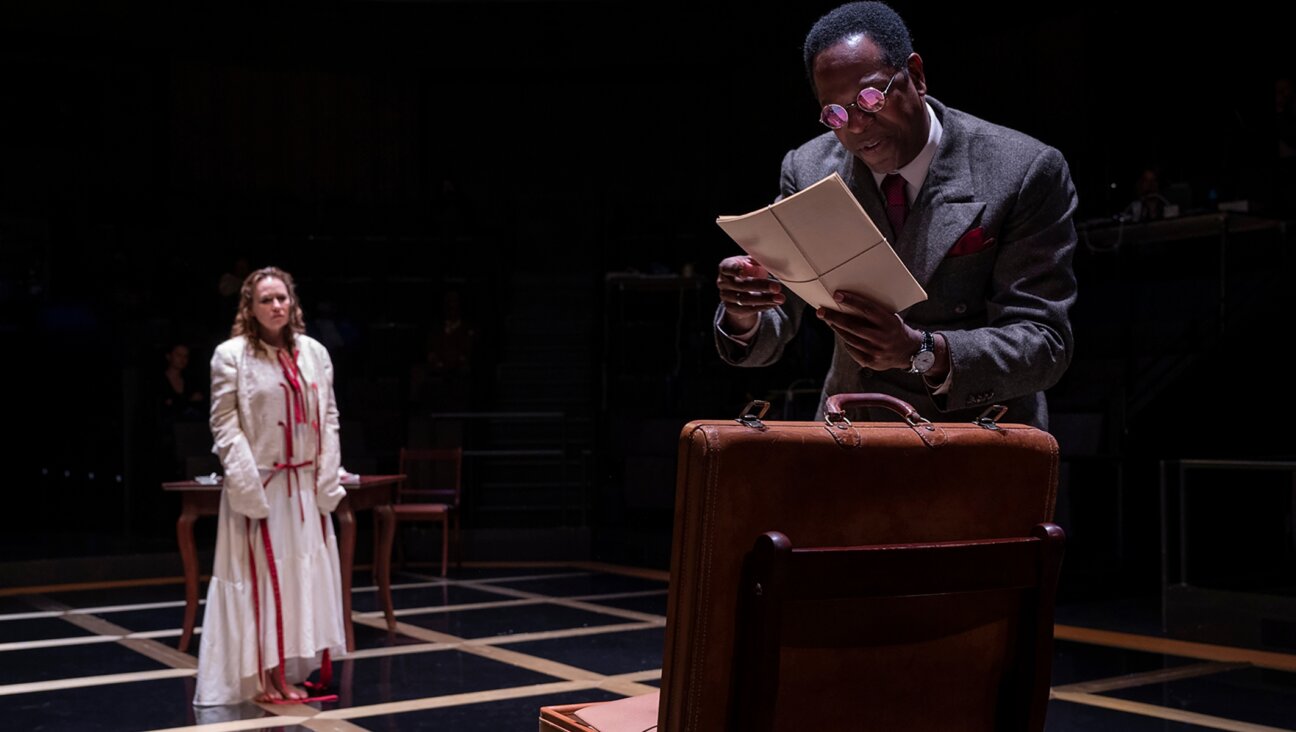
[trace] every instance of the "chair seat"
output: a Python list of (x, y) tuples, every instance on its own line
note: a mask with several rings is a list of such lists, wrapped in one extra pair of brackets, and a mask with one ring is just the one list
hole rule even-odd
[(452, 508), (447, 504), (435, 503), (398, 503), (391, 506), (394, 514), (398, 519), (403, 518), (438, 517), (448, 514)]

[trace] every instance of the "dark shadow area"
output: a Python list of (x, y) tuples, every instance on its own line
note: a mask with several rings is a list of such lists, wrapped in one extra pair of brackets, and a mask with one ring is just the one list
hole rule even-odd
[[(17, 496), (0, 530), (0, 555), (7, 561), (174, 552), (178, 500), (158, 484), (217, 471), (205, 425), (209, 357), (229, 331), (243, 273), (272, 263), (295, 273), (309, 332), (331, 351), (347, 470), (393, 474), (401, 447), (463, 447), (462, 551), (468, 559), (566, 558), (668, 567), (677, 434), (689, 419), (735, 417), (749, 399), (770, 400), (775, 418), (810, 419), (832, 344), (828, 331), (812, 321), (776, 367), (740, 370), (720, 363), (712, 342), (716, 262), (737, 251), (713, 219), (747, 211), (774, 199), (782, 153), (821, 131), (798, 52), (806, 28), (833, 3), (624, 6), (615, 2), (348, 2), (295, 10), (167, 11), (27, 2), (0, 13), (0, 292), (8, 432), (5, 466)], [(1063, 460), (1058, 521), (1069, 533), (1061, 599), (1100, 600), (1162, 592), (1159, 536), (1133, 528), (1159, 525), (1161, 461), (1188, 459), (1292, 460), (1294, 449), (1283, 425), (1295, 406), (1276, 347), (1285, 336), (1293, 204), (1292, 65), (1277, 13), (1246, 2), (1208, 16), (1110, 3), (1008, 10), (899, 4), (925, 60), (931, 94), (949, 105), (1032, 134), (1066, 154), (1080, 195), (1075, 363), (1050, 395)], [(1200, 503), (1225, 523), (1286, 508), (1287, 522), (1232, 558), (1292, 549), (1291, 503), (1223, 484), (1235, 499)], [(408, 561), (435, 561), (438, 548), (413, 541)]]

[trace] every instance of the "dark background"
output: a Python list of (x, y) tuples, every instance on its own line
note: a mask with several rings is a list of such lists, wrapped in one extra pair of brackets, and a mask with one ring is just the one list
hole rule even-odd
[[(356, 472), (393, 472), (400, 445), (454, 442), (482, 449), (556, 449), (562, 456), (542, 466), (506, 459), (468, 466), (465, 528), (477, 534), (468, 558), (525, 551), (666, 566), (677, 432), (687, 419), (733, 417), (749, 397), (770, 398), (779, 416), (809, 418), (831, 342), (812, 327), (777, 367), (746, 371), (721, 365), (710, 342), (715, 262), (737, 250), (714, 224), (715, 215), (745, 212), (773, 200), (782, 153), (821, 131), (798, 49), (812, 21), (836, 3), (360, 2), (293, 8), (168, 11), (37, 2), (8, 6), (0, 18), (0, 332), (4, 337), (6, 519), (0, 525), (0, 560), (172, 552), (177, 501), (157, 486), (211, 464), (182, 450), (157, 405), (164, 353), (177, 342), (191, 347), (190, 383), (204, 389), (211, 349), (227, 335), (235, 304), (216, 289), (239, 257), (294, 273), (311, 333), (327, 342), (336, 364), (346, 466)], [(1181, 5), (1058, 4), (1025, 12), (898, 3), (925, 61), (931, 95), (954, 107), (1021, 130), (1061, 149), (1073, 168), (1083, 227), (1102, 233), (1134, 197), (1135, 178), (1152, 165), (1192, 212), (1240, 199), (1267, 216), (1286, 216), (1277, 184), (1274, 79), (1292, 73), (1291, 41), (1276, 15), (1241, 2), (1189, 17)], [(1289, 374), (1274, 359), (1288, 262), (1284, 234), (1234, 234), (1224, 246), (1215, 232), (1143, 249), (1100, 247), (1082, 237), (1076, 366), (1050, 396), (1065, 460), (1059, 517), (1071, 534), (1069, 576), (1143, 587), (1156, 575), (1159, 460), (1192, 457), (1291, 458)], [(470, 369), (444, 374), (428, 367), (450, 291), (476, 333)], [(1227, 317), (1218, 309), (1221, 281), (1230, 295)]]

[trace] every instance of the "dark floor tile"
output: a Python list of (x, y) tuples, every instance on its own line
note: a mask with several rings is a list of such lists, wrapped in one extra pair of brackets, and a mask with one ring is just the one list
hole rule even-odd
[(1056, 686), (1151, 671), (1200, 662), (1194, 659), (1099, 646), (1090, 644), (1066, 641), (1055, 641), (1052, 674), (1052, 685)]
[(1164, 636), (1161, 620), (1161, 597), (1155, 596), (1132, 597), (1090, 602), (1076, 602), (1058, 605), (1055, 610), (1055, 623), (1153, 636)]
[(37, 618), (33, 619), (0, 621), (0, 643), (30, 641), (93, 635), (90, 631), (85, 630), (60, 618)]
[(204, 722), (262, 718), (270, 714), (252, 704), (197, 710), (208, 715), (196, 718), (192, 700), (195, 682), (191, 677), (115, 684), (4, 696), (0, 696), (0, 718), (5, 729), (30, 731), (45, 730), (75, 730), (83, 732), (142, 730), (191, 725)]
[(0, 654), (0, 685), (35, 682), (59, 679), (162, 669), (167, 667), (116, 642), (105, 642), (70, 646), (11, 651)]
[(454, 730), (458, 732), (491, 731), (527, 731), (536, 729), (540, 707), (613, 700), (622, 697), (599, 689), (590, 689), (582, 691), (521, 698), (389, 715), (352, 719), (357, 725), (373, 730)]
[(25, 598), (19, 596), (17, 597), (0, 597), (0, 614), (7, 614), (28, 613), (38, 611), (38, 609), (29, 603)]
[[(185, 589), (183, 584), (133, 586), (51, 593), (46, 596), (74, 608), (80, 608), (174, 601), (183, 601), (185, 597)], [(198, 596), (202, 600), (206, 595), (206, 584), (200, 584)]]
[(599, 573), (591, 573), (577, 576), (541, 578), (525, 580), (512, 580), (490, 583), (500, 586), (532, 593), (544, 594), (554, 596), (576, 596), (663, 589), (667, 586), (665, 582), (617, 574)]
[[(407, 565), (406, 570), (392, 570), (392, 582), (423, 582), (446, 581), (453, 583), (459, 581), (477, 581), (486, 579), (515, 578), (581, 573), (588, 570), (562, 566), (542, 567), (464, 567), (457, 569), (451, 563), (447, 577), (441, 578), (439, 563), (434, 566), (430, 564), (421, 567), (417, 564)], [(357, 575), (357, 579), (362, 576), (366, 577), (366, 582), (377, 584), (372, 574), (362, 573)]]
[[(512, 599), (499, 594), (471, 588), (452, 586), (435, 586), (392, 590), (392, 605), (397, 609), (465, 604), (469, 603), (496, 602)], [(352, 611), (371, 612), (381, 609), (376, 589), (362, 592), (354, 592), (352, 596)]]
[(479, 638), (545, 631), (616, 624), (629, 622), (624, 618), (576, 609), (548, 603), (530, 605), (406, 615), (401, 618), (404, 622), (428, 629), (464, 638)]
[(550, 567), (464, 567), (457, 570), (451, 564), (450, 571), (450, 579), (461, 580), (474, 580), (496, 578), (525, 577), (577, 573), (586, 571), (569, 567), (556, 566)]
[(590, 599), (581, 601), (586, 603), (658, 615), (665, 617), (667, 613), (668, 599), (667, 592), (663, 589), (660, 593), (640, 596), (608, 599)]
[(1287, 728), (1296, 723), (1296, 674), (1257, 668), (1247, 668), (1199, 677), (1106, 692), (1105, 695), (1255, 724)]
[(335, 675), (341, 707), (361, 706), (396, 701), (558, 681), (553, 677), (459, 651), (449, 650), (412, 653), (381, 657), (343, 660), (335, 663)]
[(651, 628), (643, 630), (596, 634), (567, 638), (507, 644), (499, 644), (505, 648), (609, 675), (661, 668), (664, 645), (664, 628)]
[(1046, 732), (1205, 732), (1211, 728), (1169, 721), (1152, 717), (1127, 713), (1081, 704), (1052, 700), (1048, 706), (1045, 728)]
[[(134, 632), (143, 632), (176, 629), (182, 629), (185, 607), (167, 607), (142, 610), (132, 610), (95, 613), (96, 617)], [(195, 630), (202, 627), (205, 606), (200, 605), (196, 611)]]
[[(424, 568), (396, 569), (391, 570), (391, 582), (396, 583), (405, 583), (439, 581), (443, 579), (439, 575), (439, 565), (435, 569), (428, 567)], [(367, 581), (371, 584), (377, 584), (377, 578), (370, 571)], [(365, 574), (361, 573), (356, 575), (357, 580)]]

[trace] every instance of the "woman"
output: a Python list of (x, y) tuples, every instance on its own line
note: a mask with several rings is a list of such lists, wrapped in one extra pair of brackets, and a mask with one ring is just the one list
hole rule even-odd
[(199, 706), (233, 704), (249, 698), (272, 703), (299, 703), (310, 696), (292, 684), (303, 682), (314, 668), (321, 668), (321, 683), (328, 684), (330, 654), (345, 650), (339, 554), (329, 514), (345, 494), (339, 483), (338, 415), (333, 398), (331, 358), (324, 347), (304, 334), (303, 316), (290, 274), (273, 267), (253, 271), (244, 281), (230, 339), (219, 345), (211, 361), (211, 431), (225, 473), (214, 563), (206, 604), (194, 703)]

